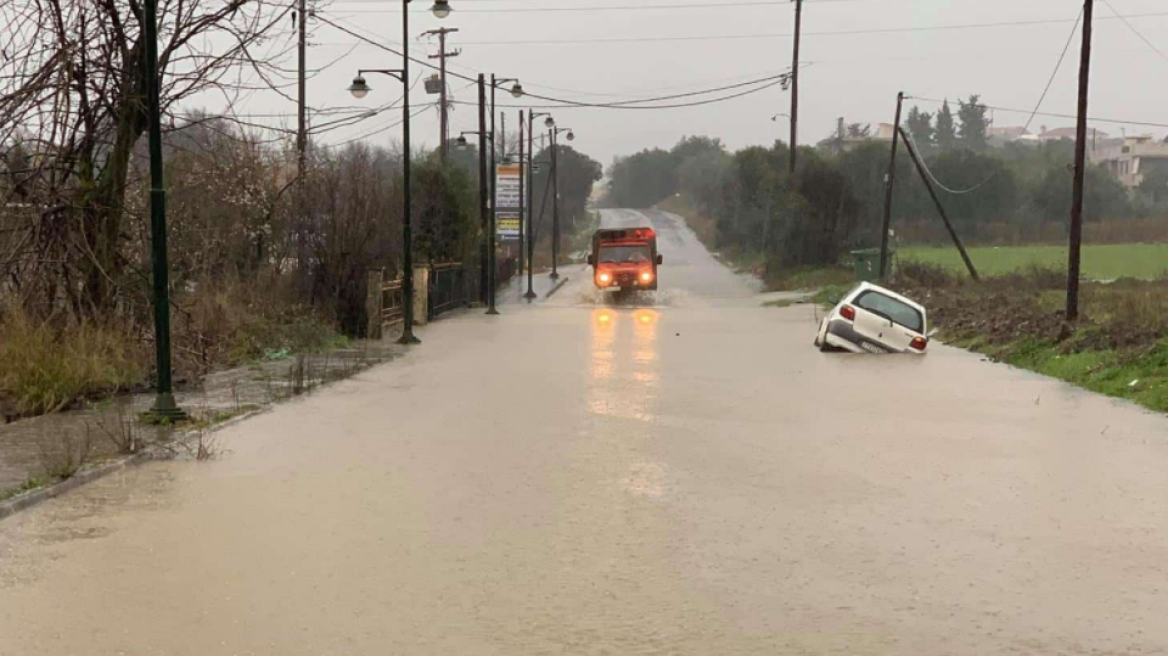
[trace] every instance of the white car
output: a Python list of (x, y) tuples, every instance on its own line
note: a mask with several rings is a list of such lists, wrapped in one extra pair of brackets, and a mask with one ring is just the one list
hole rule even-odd
[(822, 322), (814, 344), (823, 351), (844, 350), (855, 353), (902, 353), (925, 354), (929, 342), (926, 311), (921, 305), (890, 290), (866, 282), (860, 284), (847, 293)]

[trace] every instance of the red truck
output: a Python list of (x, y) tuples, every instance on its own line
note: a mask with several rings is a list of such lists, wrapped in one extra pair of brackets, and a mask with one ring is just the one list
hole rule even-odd
[(625, 293), (644, 290), (656, 290), (658, 286), (658, 274), (657, 267), (663, 263), (663, 256), (657, 252), (657, 236), (651, 227), (602, 229), (593, 234), (592, 251), (587, 260), (593, 268), (594, 285), (601, 290)]

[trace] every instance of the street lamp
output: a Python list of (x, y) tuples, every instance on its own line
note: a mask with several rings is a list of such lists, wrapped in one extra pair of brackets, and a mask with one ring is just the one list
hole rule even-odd
[[(558, 191), (558, 150), (557, 135), (566, 132), (568, 140), (572, 141), (575, 137), (571, 128), (552, 127), (549, 131), (551, 138), (551, 148), (553, 199), (553, 226), (552, 249), (552, 272), (549, 276), (554, 280), (559, 278), (558, 269), (558, 258), (560, 239), (559, 203), (560, 199)], [(549, 117), (548, 121), (554, 125), (554, 121)]]
[[(410, 110), (409, 93), (409, 68), (410, 64), (409, 47), (410, 36), (409, 23), (409, 0), (402, 0), (402, 69), (384, 69), (360, 70), (348, 90), (357, 99), (365, 98), (371, 90), (364, 78), (364, 73), (371, 72), (388, 75), (399, 80), (403, 87), (403, 207), (404, 213), (402, 230), (404, 315), (402, 335), (398, 342), (402, 344), (416, 344), (421, 342), (413, 333), (414, 310), (413, 250), (412, 227)], [(446, 18), (452, 11), (448, 0), (435, 0), (431, 8), (434, 15), (440, 19)]]
[(366, 97), (371, 90), (363, 76), (359, 75), (353, 79), (351, 86), (347, 89), (356, 99), (362, 99)]
[[(492, 315), (499, 314), (496, 305), (495, 277), (496, 273), (496, 234), (498, 190), (497, 185), (497, 147), (495, 122), (496, 118), (496, 90), (501, 86), (508, 83), (512, 83), (511, 94), (518, 99), (525, 93), (519, 80), (515, 78), (498, 78), (492, 73), (490, 84), (490, 133), (491, 149), (489, 165), (490, 169), (490, 215), (488, 240), (488, 284), (487, 295), (488, 307), (487, 314)], [(505, 150), (505, 133), (500, 141)]]
[(539, 169), (535, 159), (535, 155), (533, 130), (536, 119), (540, 117), (546, 117), (544, 123), (549, 129), (554, 127), (555, 123), (554, 119), (549, 112), (537, 112), (529, 109), (529, 119), (527, 123), (528, 133), (528, 150), (532, 165), (527, 174), (528, 178), (527, 193), (528, 216), (527, 229), (528, 238), (527, 247), (528, 273), (528, 290), (524, 296), (529, 303), (538, 297), (533, 288), (535, 234), (534, 229), (534, 174)]
[(176, 403), (173, 395), (172, 378), (168, 248), (167, 243), (166, 208), (161, 129), (161, 112), (157, 44), (157, 0), (145, 0), (143, 8), (144, 14), (143, 36), (145, 43), (145, 77), (148, 111), (149, 151), (151, 185), (150, 194), (151, 235), (153, 269), (153, 305), (155, 324), (155, 341), (157, 376), (156, 399), (148, 415), (157, 421), (182, 421), (188, 416)]

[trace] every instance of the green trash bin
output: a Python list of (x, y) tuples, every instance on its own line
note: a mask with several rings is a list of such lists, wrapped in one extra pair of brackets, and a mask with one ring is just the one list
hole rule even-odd
[(880, 249), (863, 249), (850, 252), (855, 273), (856, 281), (871, 282), (879, 280), (880, 255)]

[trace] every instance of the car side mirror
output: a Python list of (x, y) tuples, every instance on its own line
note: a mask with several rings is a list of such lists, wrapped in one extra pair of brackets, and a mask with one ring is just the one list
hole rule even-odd
[(658, 265), (662, 265), (664, 261), (663, 255), (659, 254), (658, 254), (656, 258), (656, 264)]
[(595, 266), (595, 255), (590, 253), (587, 257), (587, 261), (588, 265), (593, 266)]

